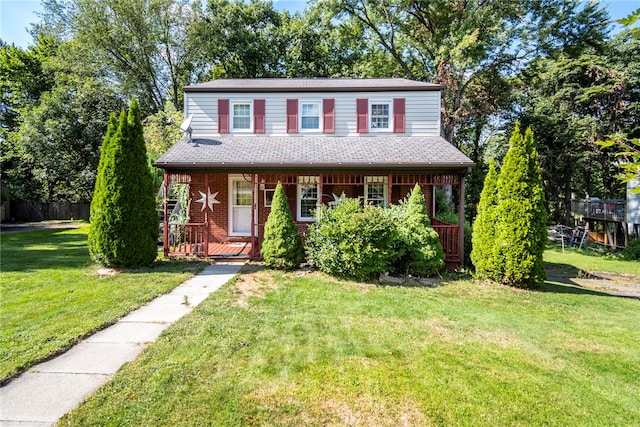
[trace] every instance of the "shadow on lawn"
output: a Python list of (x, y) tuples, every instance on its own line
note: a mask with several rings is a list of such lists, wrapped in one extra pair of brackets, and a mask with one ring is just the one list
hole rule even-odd
[(585, 273), (571, 265), (567, 264), (551, 263), (546, 263), (547, 278), (541, 290), (543, 292), (561, 293), (611, 297), (631, 297), (626, 295), (618, 295), (602, 292), (587, 288), (578, 283), (575, 279), (583, 278)]
[(2, 253), (2, 271), (26, 271), (47, 268), (75, 268), (89, 263), (88, 249), (86, 243), (87, 235), (83, 233), (64, 233), (69, 229), (50, 229), (52, 230), (29, 231), (2, 235), (1, 249)]
[[(86, 233), (66, 233), (69, 229), (54, 229), (1, 234), (2, 272), (26, 272), (45, 269), (57, 269), (61, 270), (87, 267), (93, 264), (89, 256)], [(188, 259), (180, 260), (157, 260), (152, 266), (133, 269), (116, 269), (120, 272), (130, 274), (196, 272), (203, 268), (207, 261)]]

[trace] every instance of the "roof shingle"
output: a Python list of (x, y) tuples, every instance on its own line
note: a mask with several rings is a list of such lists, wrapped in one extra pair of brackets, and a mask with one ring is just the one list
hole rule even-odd
[(328, 91), (397, 91), (401, 90), (410, 91), (425, 91), (442, 90), (444, 86), (401, 78), (378, 78), (360, 79), (338, 78), (261, 78), (259, 79), (218, 79), (212, 81), (183, 87), (185, 92), (305, 92)]
[(461, 169), (470, 167), (475, 164), (465, 155), (441, 137), (389, 136), (364, 137), (298, 136), (267, 137), (263, 136), (227, 136), (209, 139), (198, 138), (190, 142), (186, 137), (181, 139), (154, 164), (165, 169), (231, 169), (250, 168), (254, 169), (267, 168), (317, 168), (348, 169), (404, 168), (437, 169), (452, 168)]

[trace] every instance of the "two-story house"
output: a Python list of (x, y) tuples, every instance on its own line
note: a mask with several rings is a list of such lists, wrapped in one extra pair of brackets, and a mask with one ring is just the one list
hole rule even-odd
[[(444, 185), (454, 186), (460, 206), (464, 206), (464, 177), (474, 164), (470, 159), (441, 137), (441, 86), (404, 79), (221, 79), (184, 88), (184, 117), (191, 117), (191, 130), (155, 163), (165, 170), (165, 190), (176, 184), (188, 185), (188, 223), (170, 224), (171, 213), (165, 202), (164, 247), (165, 255), (192, 254), (203, 256), (258, 258), (264, 225), (270, 210), (270, 203), (276, 183), (281, 182), (287, 194), (291, 211), (302, 233), (315, 218), (314, 212), (319, 205), (334, 203), (342, 197), (358, 197), (377, 206), (395, 203), (404, 198), (417, 182), (422, 186), (429, 212), (434, 212), (434, 187)], [(463, 255), (463, 227), (432, 221), (434, 228), (439, 232), (449, 266), (459, 265)], [(460, 224), (464, 214), (460, 211)]]

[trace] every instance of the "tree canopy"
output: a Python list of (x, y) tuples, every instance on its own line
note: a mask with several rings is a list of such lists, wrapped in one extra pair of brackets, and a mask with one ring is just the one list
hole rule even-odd
[[(94, 184), (99, 150), (111, 111), (119, 111), (130, 97), (139, 99), (151, 159), (177, 139), (163, 124), (168, 115), (180, 116), (183, 86), (218, 78), (249, 77), (406, 77), (446, 85), (442, 100), (442, 135), (466, 153), (478, 166), (467, 180), (467, 213), (472, 221), (490, 157), (500, 165), (508, 147), (508, 137), (517, 119), (535, 131), (542, 162), (542, 176), (551, 220), (566, 223), (570, 196), (617, 197), (624, 187), (615, 178), (621, 155), (633, 165), (634, 142), (640, 135), (638, 10), (623, 22), (629, 26), (616, 34), (601, 3), (576, 0), (541, 1), (537, 0), (438, 0), (422, 1), (328, 0), (308, 3), (303, 12), (280, 11), (277, 3), (260, 0), (44, 0), (41, 20), (32, 28), (33, 44), (25, 49), (0, 43), (0, 137), (3, 182), (17, 199), (88, 201)], [(611, 137), (628, 145), (596, 149), (595, 142)]]

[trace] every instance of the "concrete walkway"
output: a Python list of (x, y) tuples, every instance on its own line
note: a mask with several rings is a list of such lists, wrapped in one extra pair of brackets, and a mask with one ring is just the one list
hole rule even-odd
[(169, 293), (159, 297), (123, 318), (115, 324), (89, 337), (58, 357), (35, 366), (0, 389), (0, 427), (49, 426), (55, 424), (62, 416), (76, 407), (91, 393), (110, 379), (117, 370), (126, 362), (134, 360), (142, 350), (172, 324), (185, 315), (228, 281), (238, 272), (242, 264), (217, 264), (206, 267), (203, 271), (177, 287)]

